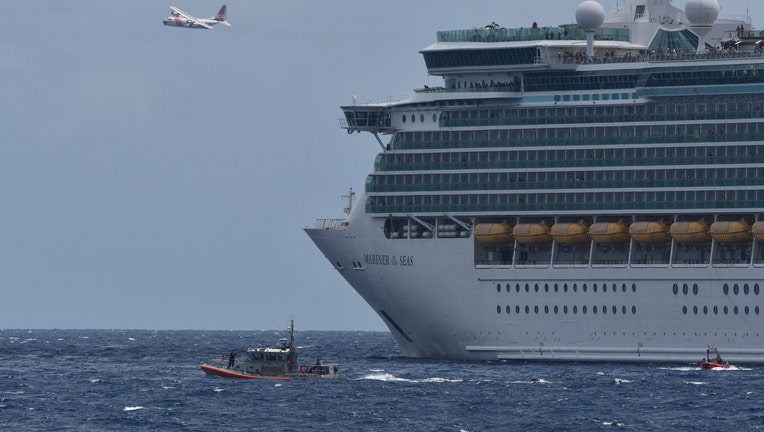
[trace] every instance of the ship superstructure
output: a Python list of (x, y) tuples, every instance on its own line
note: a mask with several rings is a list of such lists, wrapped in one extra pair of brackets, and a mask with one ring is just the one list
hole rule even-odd
[(370, 132), (382, 147), (358, 201), (345, 220), (319, 220), (317, 226), (305, 230), (332, 264), (385, 321), (405, 355), (434, 358), (653, 361), (697, 361), (709, 343), (721, 347), (736, 362), (764, 362), (764, 154), (764, 36), (746, 20), (721, 20), (717, 0), (688, 0), (682, 10), (665, 0), (637, 0), (608, 15), (595, 1), (586, 1), (577, 8), (575, 25), (506, 29), (493, 23), (481, 28), (437, 32), (437, 42), (421, 51), (429, 74), (443, 77), (443, 86), (417, 89), (409, 99), (397, 102), (344, 106), (342, 125), (348, 132)]

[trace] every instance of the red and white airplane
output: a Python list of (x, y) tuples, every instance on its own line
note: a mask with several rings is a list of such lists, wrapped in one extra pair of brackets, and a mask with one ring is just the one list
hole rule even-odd
[(164, 25), (186, 28), (195, 28), (212, 29), (212, 26), (219, 23), (228, 26), (232, 25), (226, 21), (226, 5), (223, 5), (215, 17), (200, 19), (194, 17), (174, 6), (170, 6), (171, 12), (171, 16), (162, 21)]

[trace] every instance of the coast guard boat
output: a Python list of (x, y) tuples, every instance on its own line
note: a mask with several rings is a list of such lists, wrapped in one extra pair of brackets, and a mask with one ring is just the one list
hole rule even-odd
[(437, 32), (437, 42), (421, 50), (428, 75), (443, 77), (443, 85), (418, 88), (405, 100), (343, 106), (340, 126), (350, 133), (368, 133), (380, 150), (355, 204), (344, 219), (320, 219), (305, 231), (334, 268), (380, 316), (406, 356), (466, 360), (493, 360), (695, 362), (709, 341), (719, 344), (740, 363), (764, 363), (764, 35), (747, 17), (720, 17), (718, 0), (620, 0), (618, 9), (607, 14), (601, 4), (591, 0), (580, 3), (571, 22), (562, 24), (539, 22), (530, 27), (506, 28), (497, 24)]
[(340, 377), (337, 365), (322, 363), (319, 358), (313, 366), (306, 363), (298, 364), (298, 350), (295, 344), (295, 335), (293, 319), (289, 327), (289, 339), (281, 338), (276, 346), (261, 348), (248, 348), (244, 358), (237, 358), (235, 351), (227, 355), (223, 355), (212, 364), (205, 363), (201, 365), (201, 369), (208, 374), (232, 378), (283, 380), (291, 380), (297, 378), (309, 379), (328, 378), (336, 378)]

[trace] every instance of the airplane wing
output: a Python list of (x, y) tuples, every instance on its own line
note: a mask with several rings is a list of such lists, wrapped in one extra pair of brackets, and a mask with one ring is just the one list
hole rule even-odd
[(207, 29), (212, 29), (212, 26), (210, 26), (204, 23), (198, 19), (186, 13), (178, 8), (174, 6), (169, 6), (172, 11), (182, 17), (187, 19), (187, 20), (191, 21), (196, 25), (198, 25)]

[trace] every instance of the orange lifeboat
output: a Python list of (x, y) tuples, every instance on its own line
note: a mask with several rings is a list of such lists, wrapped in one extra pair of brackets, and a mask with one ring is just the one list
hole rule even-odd
[(514, 238), (512, 233), (513, 227), (506, 221), (499, 223), (487, 223), (477, 224), (474, 230), (474, 234), (477, 241), (485, 245), (492, 246), (505, 246), (512, 245)]
[(743, 219), (736, 221), (718, 221), (713, 223), (710, 228), (710, 234), (714, 239), (723, 244), (737, 244), (750, 242), (752, 238), (751, 226)]
[(629, 233), (634, 240), (642, 244), (663, 244), (671, 242), (671, 237), (669, 233), (669, 227), (661, 220), (657, 221), (639, 222), (632, 223), (629, 229)]
[(594, 241), (600, 244), (620, 244), (629, 242), (629, 227), (620, 220), (616, 222), (601, 222), (593, 223), (589, 228), (588, 234)]
[(513, 235), (518, 242), (527, 245), (551, 244), (552, 238), (550, 234), (550, 228), (544, 220), (538, 223), (529, 223), (517, 224), (513, 229)]
[(708, 244), (713, 239), (709, 233), (709, 226), (703, 219), (696, 221), (684, 221), (671, 223), (670, 232), (671, 237), (681, 244)]
[(565, 245), (588, 243), (591, 239), (588, 233), (588, 226), (582, 221), (575, 223), (557, 223), (552, 226), (551, 233), (552, 238), (558, 243)]
[(751, 230), (753, 235), (756, 240), (764, 242), (764, 221), (760, 221), (756, 222), (752, 225)]

